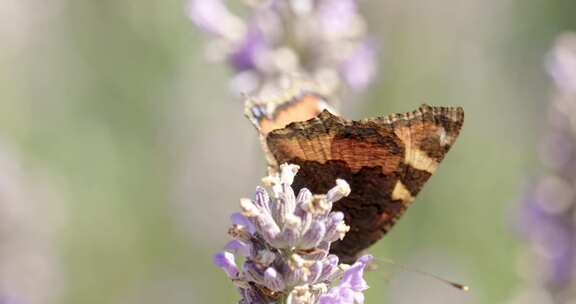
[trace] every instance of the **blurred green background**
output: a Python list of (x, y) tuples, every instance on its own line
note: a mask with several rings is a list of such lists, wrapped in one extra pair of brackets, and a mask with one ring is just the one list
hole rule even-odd
[[(250, 197), (265, 169), (254, 130), (242, 114), (242, 102), (229, 93), (227, 68), (206, 62), (204, 51), (205, 36), (185, 17), (183, 0), (44, 0), (0, 0), (0, 141), (15, 155), (24, 175), (42, 174), (42, 185), (57, 194), (51, 200), (42, 195), (24, 202), (3, 195), (4, 205), (23, 204), (37, 215), (32, 232), (20, 229), (7, 230), (17, 238), (20, 234), (49, 232), (49, 246), (25, 248), (35, 256), (51, 255), (57, 267), (33, 264), (16, 274), (26, 286), (9, 291), (51, 289), (32, 303), (100, 304), (131, 303), (235, 303), (236, 291), (222, 272), (211, 264), (211, 255), (225, 245), (229, 214), (237, 209), (239, 197)], [(462, 293), (416, 273), (406, 273), (384, 264), (368, 276), (367, 303), (509, 303), (523, 283), (518, 276), (518, 253), (524, 248), (514, 233), (514, 212), (524, 183), (538, 172), (536, 149), (552, 87), (543, 68), (544, 57), (559, 32), (576, 29), (576, 2), (571, 0), (539, 1), (534, 0), (390, 1), (359, 1), (381, 49), (379, 77), (365, 94), (343, 101), (346, 117), (357, 118), (411, 110), (424, 102), (436, 105), (462, 105), (467, 117), (460, 139), (399, 225), (372, 249), (373, 254), (471, 285), (472, 293)], [(55, 272), (50, 280), (41, 281), (33, 265)], [(37, 185), (26, 178), (21, 191), (33, 192)], [(0, 251), (6, 252), (7, 245), (0, 242)], [(3, 171), (2, 180), (12, 177)]]

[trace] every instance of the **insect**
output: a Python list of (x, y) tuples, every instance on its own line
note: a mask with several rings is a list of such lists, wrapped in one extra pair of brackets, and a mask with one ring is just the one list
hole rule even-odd
[(334, 242), (330, 250), (344, 262), (353, 262), (359, 253), (383, 237), (393, 226), (411, 204), (425, 183), (429, 179), (454, 143), (463, 125), (464, 113), (461, 107), (437, 107), (424, 105), (411, 112), (355, 121), (345, 119), (331, 113), (327, 108), (325, 99), (320, 95), (305, 91), (301, 91), (289, 99), (267, 106), (249, 101), (246, 108), (246, 114), (259, 131), (270, 169), (275, 170), (279, 164), (290, 163), (300, 165), (300, 170), (293, 183), (295, 191), (305, 187), (314, 193), (324, 193), (334, 186), (334, 181), (338, 178), (346, 180), (352, 189), (350, 195), (335, 204), (333, 209), (345, 213), (345, 221), (351, 228), (343, 240)]

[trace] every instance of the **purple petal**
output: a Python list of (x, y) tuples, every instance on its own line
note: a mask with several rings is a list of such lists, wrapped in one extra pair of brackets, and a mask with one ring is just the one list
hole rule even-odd
[(335, 241), (342, 238), (348, 230), (350, 228), (346, 226), (344, 222), (344, 213), (337, 211), (339, 212), (331, 212), (328, 218), (326, 232), (325, 236), (325, 240), (331, 242)]
[(345, 286), (350, 288), (355, 291), (362, 291), (368, 288), (367, 282), (363, 279), (364, 270), (367, 265), (373, 258), (371, 255), (364, 255), (357, 260), (350, 268), (346, 270), (340, 283), (340, 286)]
[(298, 206), (300, 206), (300, 207), (311, 202), (313, 198), (313, 194), (306, 188), (302, 188), (299, 192), (297, 198), (296, 198)]
[(269, 214), (268, 216), (261, 216), (255, 219), (258, 223), (258, 230), (260, 234), (264, 239), (267, 242), (277, 248), (283, 248), (285, 245), (284, 239), (280, 236), (282, 236), (281, 232), (282, 232), (276, 223)]
[(271, 213), (270, 204), (270, 198), (267, 191), (262, 187), (258, 186), (256, 188), (255, 198), (254, 200), (255, 204), (264, 210), (268, 213)]
[(309, 274), (308, 281), (311, 283), (316, 283), (322, 274), (323, 268), (323, 263), (320, 261), (316, 261), (318, 262), (313, 263), (309, 268), (310, 273)]
[(349, 288), (341, 287), (334, 287), (329, 290), (326, 294), (320, 296), (318, 304), (353, 304), (356, 297), (355, 292)]
[(319, 304), (337, 304), (342, 303), (339, 298), (338, 295), (332, 292), (333, 293), (329, 293), (321, 295), (319, 299)]
[(213, 261), (215, 265), (221, 268), (225, 271), (229, 278), (235, 278), (237, 277), (239, 272), (236, 264), (234, 255), (232, 253), (228, 252), (220, 252), (216, 254), (215, 254), (213, 258)]
[(288, 220), (292, 218), (293, 221), (298, 221), (298, 228), (300, 223), (300, 218), (294, 215), (296, 207), (296, 198), (293, 190), (290, 185), (286, 184), (282, 185), (283, 190), (279, 193), (278, 216), (277, 223), (282, 226), (286, 224)]
[(294, 286), (306, 283), (305, 279), (307, 275), (307, 271), (304, 267), (300, 266), (294, 266), (284, 265), (284, 266), (281, 271), (282, 271), (283, 275), (286, 285), (290, 286)]
[(364, 269), (369, 262), (374, 258), (370, 255), (365, 255), (358, 259), (356, 263), (346, 270), (338, 286), (332, 288), (325, 294), (320, 296), (319, 301), (320, 304), (341, 304), (364, 303), (364, 297), (362, 293), (368, 286), (362, 277)]
[(340, 288), (338, 289), (337, 289), (339, 297), (341, 298), (341, 302), (344, 303), (353, 303), (354, 300), (356, 296), (355, 297), (355, 293), (352, 289), (346, 288)]
[(254, 234), (255, 230), (254, 226), (252, 224), (245, 216), (240, 213), (233, 213), (230, 218), (232, 224), (245, 227), (249, 234)]
[(252, 248), (251, 244), (243, 241), (241, 240), (235, 239), (228, 242), (225, 247), (225, 250), (228, 251), (232, 252), (233, 254), (240, 253), (245, 257), (247, 257), (251, 256)]
[(315, 221), (305, 233), (301, 240), (300, 247), (303, 249), (308, 249), (316, 247), (319, 243), (323, 240), (326, 233), (326, 228), (324, 222)]
[(257, 232), (269, 243), (273, 245), (280, 241), (278, 237), (281, 231), (277, 224), (272, 217), (268, 210), (264, 210), (260, 203), (262, 203), (258, 198), (254, 201), (247, 199), (241, 199), (240, 204), (243, 213), (252, 223), (256, 229)]
[(268, 267), (264, 273), (264, 283), (266, 287), (273, 291), (282, 291), (285, 287), (284, 280), (283, 280), (281, 275), (275, 269), (271, 267)]
[(323, 264), (322, 271), (320, 278), (319, 279), (317, 279), (322, 281), (326, 280), (330, 281), (334, 275), (338, 272), (338, 267), (339, 259), (336, 255), (330, 254), (323, 260)]
[(285, 219), (284, 227), (282, 231), (282, 238), (286, 245), (290, 247), (294, 246), (298, 243), (300, 235), (300, 227), (301, 223), (300, 218), (294, 216), (290, 216)]

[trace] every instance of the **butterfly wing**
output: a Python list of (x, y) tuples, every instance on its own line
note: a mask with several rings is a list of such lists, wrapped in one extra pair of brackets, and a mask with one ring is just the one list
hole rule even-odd
[(286, 128), (271, 131), (265, 138), (270, 153), (277, 163), (293, 163), (301, 166), (294, 182), (296, 190), (305, 187), (315, 193), (324, 193), (332, 187), (337, 177), (348, 181), (352, 190), (350, 195), (334, 205), (334, 209), (343, 212), (351, 229), (343, 240), (333, 244), (331, 251), (347, 262), (353, 261), (360, 252), (370, 246), (388, 232), (410, 204), (441, 161), (456, 139), (462, 126), (464, 116), (462, 108), (434, 107), (424, 105), (413, 112), (357, 121), (345, 120), (325, 110), (316, 117), (307, 121), (291, 123)]
[(323, 110), (331, 109), (326, 100), (322, 95), (304, 90), (296, 90), (296, 92), (289, 92), (285, 94), (288, 96), (282, 96), (276, 99), (266, 99), (262, 100), (256, 99), (248, 99), (245, 105), (245, 115), (257, 129), (259, 133), (261, 144), (271, 171), (275, 171), (278, 166), (274, 157), (270, 154), (266, 140), (268, 133), (274, 130), (284, 128), (289, 124), (296, 121), (305, 121), (315, 117), (320, 114)]

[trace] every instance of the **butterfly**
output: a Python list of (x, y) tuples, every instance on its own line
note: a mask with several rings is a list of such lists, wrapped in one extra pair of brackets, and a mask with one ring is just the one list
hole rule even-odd
[(300, 169), (293, 183), (295, 191), (305, 188), (316, 194), (324, 193), (334, 186), (335, 180), (339, 178), (347, 181), (351, 189), (350, 195), (335, 203), (333, 209), (344, 213), (346, 222), (351, 228), (343, 240), (332, 243), (331, 251), (344, 262), (353, 262), (359, 254), (384, 236), (404, 213), (452, 146), (459, 134), (463, 124), (464, 112), (461, 107), (439, 107), (424, 105), (411, 112), (359, 120), (348, 120), (334, 114), (328, 105), (326, 97), (311, 91), (301, 90), (287, 98), (279, 99), (272, 102), (249, 100), (246, 104), (245, 114), (258, 129), (270, 170), (278, 169), (279, 164), (288, 163), (299, 165)]

